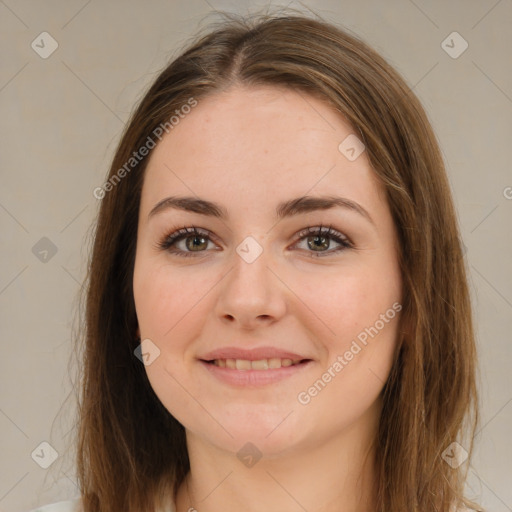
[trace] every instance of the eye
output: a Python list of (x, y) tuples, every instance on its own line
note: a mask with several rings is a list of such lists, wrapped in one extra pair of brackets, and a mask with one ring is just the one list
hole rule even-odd
[[(195, 227), (184, 227), (166, 236), (157, 244), (157, 248), (177, 255), (186, 257), (193, 256), (197, 253), (204, 252), (204, 250), (211, 241), (209, 232), (201, 230)], [(176, 248), (178, 243), (183, 240), (185, 241), (185, 248)]]
[[(302, 231), (298, 235), (300, 241), (305, 241), (308, 249), (312, 249), (311, 253), (311, 257), (321, 257), (342, 251), (353, 246), (346, 236), (331, 227), (309, 227)], [(331, 244), (332, 240), (340, 246), (338, 248), (327, 251), (322, 248), (329, 248)]]
[[(208, 243), (213, 243), (210, 237), (212, 237), (211, 232), (194, 227), (184, 227), (164, 236), (162, 240), (158, 242), (156, 248), (180, 256), (187, 257), (200, 255), (197, 253), (204, 253), (208, 247)], [(307, 247), (306, 251), (310, 253), (311, 257), (322, 257), (330, 254), (337, 253), (353, 246), (346, 236), (331, 227), (308, 227), (297, 234), (299, 239), (295, 246), (300, 242), (305, 241)], [(333, 241), (340, 246), (332, 250), (323, 250), (329, 248)], [(177, 245), (183, 241), (185, 242), (181, 248)]]

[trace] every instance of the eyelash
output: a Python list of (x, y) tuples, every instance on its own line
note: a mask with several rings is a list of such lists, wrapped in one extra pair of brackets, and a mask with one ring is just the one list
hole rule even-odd
[[(205, 237), (209, 241), (213, 241), (210, 237), (210, 233), (194, 226), (190, 227), (184, 227), (164, 236), (156, 245), (157, 249), (182, 257), (194, 257), (205, 251), (187, 251), (177, 250), (171, 247), (183, 239), (195, 236)], [(297, 234), (299, 242), (306, 238), (318, 236), (330, 238), (342, 246), (333, 250), (321, 252), (307, 251), (311, 253), (311, 257), (322, 257), (330, 255), (340, 252), (348, 248), (353, 248), (352, 243), (342, 234), (330, 226), (323, 228), (321, 224), (319, 227), (308, 227), (301, 231)]]

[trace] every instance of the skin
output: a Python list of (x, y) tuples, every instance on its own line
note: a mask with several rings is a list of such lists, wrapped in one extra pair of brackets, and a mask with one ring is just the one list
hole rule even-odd
[[(288, 90), (270, 87), (247, 88), (239, 86), (201, 100), (162, 140), (151, 154), (142, 190), (134, 278), (134, 295), (141, 339), (150, 338), (161, 354), (145, 369), (153, 389), (168, 411), (185, 426), (191, 467), (187, 480), (192, 498), (190, 503), (185, 484), (178, 491), (177, 512), (185, 512), (192, 506), (199, 511), (269, 511), (367, 512), (374, 509), (372, 483), (375, 479), (372, 442), (377, 432), (381, 403), (379, 396), (391, 368), (397, 339), (398, 313), (364, 346), (309, 403), (300, 403), (297, 396), (311, 387), (363, 331), (401, 299), (401, 278), (397, 257), (397, 236), (384, 192), (376, 180), (365, 152), (351, 162), (337, 148), (354, 131), (336, 112), (320, 100)], [(311, 365), (291, 377), (260, 388), (235, 388), (214, 378), (197, 359), (201, 354), (225, 346), (252, 348), (267, 345), (293, 351), (313, 360)], [(274, 217), (277, 203), (304, 195), (315, 196), (335, 194), (359, 203), (371, 216), (373, 223), (353, 210), (339, 207), (296, 215), (277, 222)], [(161, 200), (172, 195), (197, 196), (221, 204), (229, 214), (227, 221), (172, 208), (148, 218), (149, 211)], [(215, 236), (190, 257), (183, 257), (155, 247), (162, 238), (183, 226), (194, 226)], [(335, 253), (340, 244), (330, 239), (320, 249), (325, 255), (316, 258), (311, 235), (301, 239), (296, 235), (305, 228), (331, 225), (349, 239), (354, 246)], [(254, 262), (248, 264), (235, 250), (249, 234), (264, 250)], [(263, 455), (253, 467), (246, 467), (235, 455), (248, 441)], [(189, 252), (195, 235), (176, 243), (181, 250)]]

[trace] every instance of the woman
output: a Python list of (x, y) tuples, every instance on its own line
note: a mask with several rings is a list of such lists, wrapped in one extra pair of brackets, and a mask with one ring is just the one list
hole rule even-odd
[(366, 44), (329, 23), (294, 14), (244, 19), (232, 18), (198, 39), (160, 74), (132, 116), (116, 152), (107, 181), (94, 192), (102, 200), (88, 278), (78, 443), (78, 472), (82, 499), (54, 506), (87, 512), (248, 510), (259, 511), (446, 512), (483, 509), (462, 496), (476, 422), (475, 347), (468, 290), (455, 213), (440, 151), (423, 108), (400, 76)]

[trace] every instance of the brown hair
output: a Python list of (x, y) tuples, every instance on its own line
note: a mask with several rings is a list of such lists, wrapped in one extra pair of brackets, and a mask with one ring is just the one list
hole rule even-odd
[(375, 486), (378, 503), (376, 512), (446, 512), (463, 503), (476, 510), (483, 510), (463, 496), (466, 464), (454, 469), (442, 459), (443, 451), (456, 439), (471, 456), (478, 417), (476, 385), (476, 352), (465, 266), (452, 199), (440, 151), (425, 112), (413, 92), (383, 58), (356, 37), (327, 22), (298, 14), (279, 14), (243, 18), (231, 15), (197, 39), (165, 68), (142, 99), (126, 127), (114, 157), (100, 207), (87, 279), (83, 340), (77, 452), (78, 475), (85, 512), (114, 512), (153, 511), (164, 504), (169, 481), (175, 494), (189, 469), (184, 428), (161, 404), (149, 384), (143, 364), (135, 357), (137, 324), (132, 285), (141, 189), (148, 156), (126, 167), (135, 152), (192, 97), (196, 101), (237, 84), (284, 87), (311, 94), (329, 103), (362, 137), (371, 165), (384, 187), (399, 239), (399, 255), (404, 291), (401, 325), (393, 367), (382, 392), (383, 406), (375, 447), (378, 476)]

